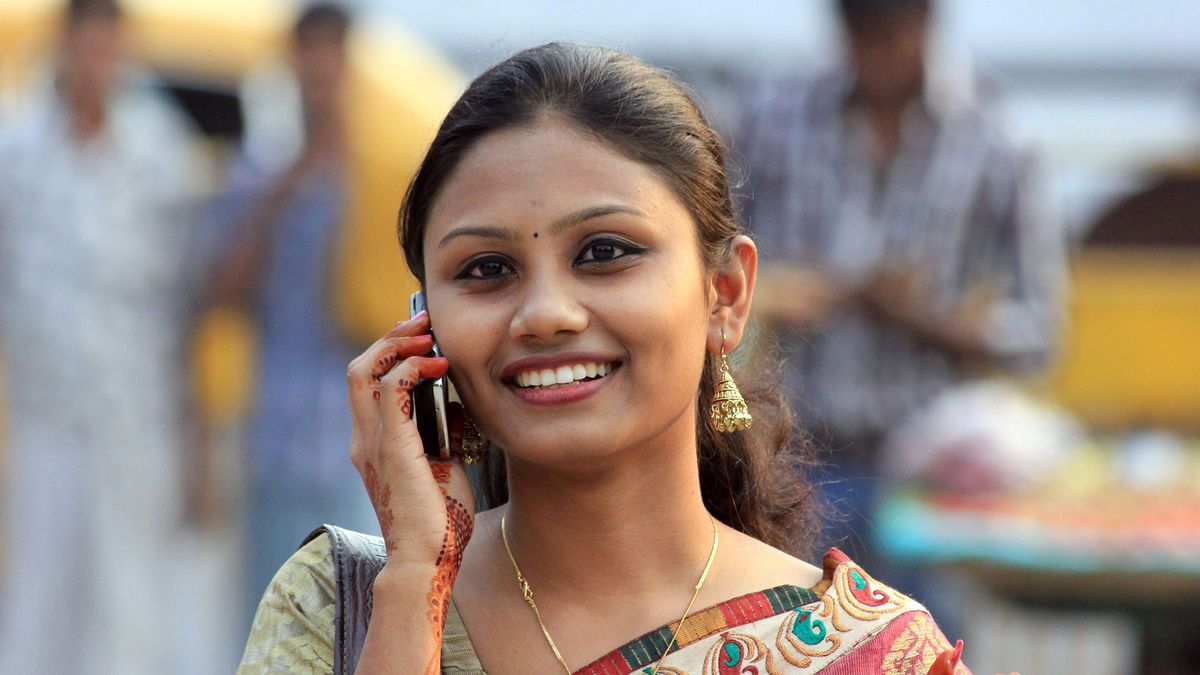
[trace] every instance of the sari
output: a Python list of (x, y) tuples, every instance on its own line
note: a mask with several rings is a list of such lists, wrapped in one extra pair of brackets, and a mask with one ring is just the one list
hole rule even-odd
[[(916, 601), (875, 580), (835, 547), (823, 556), (823, 579), (811, 588), (786, 585), (744, 595), (690, 614), (669, 653), (665, 652), (678, 621), (635, 638), (577, 671), (575, 675), (605, 675), (650, 674), (661, 659), (660, 675), (785, 675), (816, 673), (827, 675), (927, 675), (939, 654), (952, 648), (925, 608)], [(334, 659), (335, 575), (330, 539), (322, 535), (301, 548), (278, 572), (265, 593), (256, 615), (237, 675), (272, 673), (299, 675), (332, 672)], [(442, 673), (486, 675), (459, 614), (451, 601), (443, 634)], [(955, 675), (971, 675), (961, 662), (954, 671)]]

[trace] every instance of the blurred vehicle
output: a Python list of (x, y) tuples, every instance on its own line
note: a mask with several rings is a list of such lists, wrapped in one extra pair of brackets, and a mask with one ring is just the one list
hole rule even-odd
[(1200, 170), (1183, 167), (1157, 173), (1145, 188), (1116, 202), (1098, 217), (1073, 259), (1073, 298), (1070, 311), (1071, 329), (1064, 347), (1064, 359), (1054, 380), (1055, 398), (1094, 424), (1109, 429), (1137, 426), (1158, 425), (1193, 433), (1200, 432), (1200, 295)]

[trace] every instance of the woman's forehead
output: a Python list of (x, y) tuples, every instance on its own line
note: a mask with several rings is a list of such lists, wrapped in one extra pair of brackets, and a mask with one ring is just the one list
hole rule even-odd
[(543, 118), (533, 123), (499, 130), (482, 137), (463, 157), (441, 188), (431, 209), (426, 242), (440, 231), (469, 220), (507, 221), (552, 220), (566, 213), (603, 204), (620, 204), (640, 210), (653, 217), (680, 210), (682, 206), (665, 180), (651, 167), (626, 157), (610, 145), (572, 124), (556, 118)]

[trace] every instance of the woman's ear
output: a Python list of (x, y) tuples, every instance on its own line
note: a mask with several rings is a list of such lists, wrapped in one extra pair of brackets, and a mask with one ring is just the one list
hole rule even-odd
[(726, 262), (713, 272), (711, 279), (711, 304), (707, 348), (711, 353), (719, 354), (723, 346), (725, 353), (731, 353), (741, 341), (750, 313), (757, 270), (758, 257), (756, 244), (746, 235), (736, 235), (731, 242), (731, 254)]

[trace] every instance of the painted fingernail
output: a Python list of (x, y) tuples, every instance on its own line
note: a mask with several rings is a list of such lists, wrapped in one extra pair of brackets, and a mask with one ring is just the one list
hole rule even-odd
[(418, 313), (412, 317), (412, 320), (418, 320), (423, 318), (427, 316), (428, 312), (425, 310), (423, 310)]
[(956, 641), (955, 651), (951, 663), (952, 666), (957, 667), (960, 661), (964, 645), (963, 641), (960, 639)]

